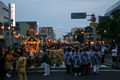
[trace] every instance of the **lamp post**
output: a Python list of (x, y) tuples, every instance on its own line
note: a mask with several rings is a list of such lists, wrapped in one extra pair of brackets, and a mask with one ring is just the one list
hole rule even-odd
[(9, 35), (10, 47), (12, 45), (11, 40), (11, 29), (10, 25), (7, 29), (9, 30)]
[(12, 29), (12, 47), (13, 45), (13, 35), (14, 27), (10, 28)]
[[(1, 26), (1, 27), (3, 34), (3, 40), (4, 38), (4, 26)], [(4, 46), (4, 43), (3, 44)]]

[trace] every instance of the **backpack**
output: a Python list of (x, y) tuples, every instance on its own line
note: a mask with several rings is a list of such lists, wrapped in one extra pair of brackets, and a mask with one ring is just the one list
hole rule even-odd
[(82, 62), (82, 64), (88, 64), (89, 62), (88, 58), (88, 54), (87, 53), (83, 53), (81, 58)]
[(96, 64), (97, 62), (98, 64), (100, 57), (98, 53), (96, 53), (93, 55), (93, 59)]

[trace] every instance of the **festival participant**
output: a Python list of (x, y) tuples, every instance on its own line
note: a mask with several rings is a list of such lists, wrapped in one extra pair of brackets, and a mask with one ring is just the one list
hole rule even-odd
[(21, 51), (20, 56), (16, 65), (16, 71), (18, 72), (18, 76), (19, 80), (27, 80), (26, 71), (26, 59), (27, 58), (23, 57), (23, 53)]
[(5, 67), (5, 61), (4, 57), (2, 53), (2, 48), (0, 48), (0, 80), (6, 80), (4, 79)]
[(16, 65), (19, 55), (18, 57), (17, 52), (13, 52), (12, 56), (13, 54), (13, 72), (15, 72)]
[(44, 69), (45, 67), (45, 72), (44, 76), (50, 75), (50, 66), (52, 63), (50, 58), (48, 54), (50, 52), (45, 50), (44, 49), (45, 54), (42, 56), (44, 61), (45, 61), (45, 65)]
[(89, 52), (86, 51), (86, 48), (83, 48), (83, 52), (81, 54), (81, 59), (82, 63), (81, 61), (82, 66), (81, 64), (82, 75), (87, 75), (88, 73), (88, 68), (90, 61), (90, 57)]
[(92, 55), (92, 61), (93, 71), (93, 75), (97, 74), (99, 71), (99, 66), (101, 61), (101, 57), (100, 53), (98, 49), (94, 49), (94, 51)]
[(63, 63), (64, 51), (62, 47), (59, 47), (58, 51), (59, 53), (59, 64), (62, 65), (63, 65)]
[(11, 74), (12, 62), (13, 56), (11, 54), (9, 50), (5, 60), (5, 64), (6, 74), (7, 77), (11, 77), (11, 75), (10, 72)]
[(30, 66), (34, 66), (35, 60), (35, 53), (32, 51), (31, 50), (29, 54)]
[(37, 55), (36, 58), (37, 65), (35, 66), (40, 66), (41, 65), (43, 60), (42, 56), (44, 53), (43, 49), (40, 49), (40, 51), (38, 51), (36, 55)]
[(80, 54), (79, 56), (78, 48), (76, 48), (76, 50), (73, 56), (72, 57), (73, 64), (75, 73), (75, 76), (80, 75), (81, 75), (80, 70), (81, 58)]
[(102, 57), (101, 60), (102, 58), (101, 62), (104, 63), (105, 62), (104, 57), (105, 59), (105, 55), (106, 47), (104, 45), (101, 49), (101, 53)]
[(66, 68), (67, 75), (68, 74), (70, 73), (70, 69), (72, 62), (72, 55), (70, 47), (69, 49), (68, 47), (66, 53), (65, 51), (64, 60)]

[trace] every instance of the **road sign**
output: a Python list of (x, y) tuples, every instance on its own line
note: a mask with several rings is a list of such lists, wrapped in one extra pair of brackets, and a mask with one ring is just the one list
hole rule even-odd
[(95, 22), (96, 21), (96, 17), (94, 16), (92, 16), (91, 19), (92, 22)]
[(86, 12), (81, 12), (83, 13), (71, 13), (71, 19), (85, 19), (86, 17)]
[(96, 26), (97, 28), (98, 24), (96, 23), (90, 23), (90, 26)]

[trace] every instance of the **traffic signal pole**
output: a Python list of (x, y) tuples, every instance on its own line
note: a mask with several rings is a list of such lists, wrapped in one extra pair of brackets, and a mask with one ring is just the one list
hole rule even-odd
[[(94, 47), (96, 47), (96, 26), (92, 26), (93, 28), (93, 37)], [(96, 22), (96, 18), (94, 14), (92, 15), (91, 16), (91, 23), (95, 23)]]
[(96, 26), (93, 26), (93, 37), (94, 47), (96, 47)]

